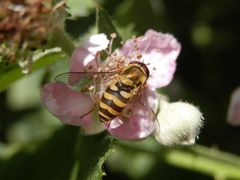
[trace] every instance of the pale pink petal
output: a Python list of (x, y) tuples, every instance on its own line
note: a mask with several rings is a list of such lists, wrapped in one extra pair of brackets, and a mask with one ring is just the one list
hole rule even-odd
[(90, 66), (96, 67), (95, 55), (91, 54), (87, 49), (83, 48), (76, 48), (73, 52), (71, 57), (70, 64), (70, 72), (84, 72), (87, 65), (92, 65)]
[(83, 124), (85, 124), (83, 131), (84, 134), (89, 135), (99, 133), (105, 130), (105, 127), (103, 123), (101, 122), (100, 121), (98, 117), (97, 119), (97, 113), (96, 111), (92, 111), (92, 112), (83, 117), (82, 120)]
[[(180, 52), (181, 46), (178, 42), (173, 36), (169, 34), (165, 34), (152, 30), (148, 30), (145, 35), (137, 38), (128, 40), (119, 51), (121, 55), (127, 56), (131, 56), (135, 54), (140, 54), (143, 56), (140, 60), (144, 62), (148, 67), (150, 72), (150, 76), (147, 83), (148, 83), (150, 87), (155, 88), (159, 88), (168, 85), (171, 81), (176, 68), (176, 60)], [(138, 47), (137, 49), (134, 47)]]
[[(70, 62), (70, 72), (77, 72), (96, 71), (97, 67), (96, 59), (96, 56), (91, 54), (87, 49), (83, 48), (76, 48), (73, 53)], [(79, 81), (83, 78), (86, 77), (84, 74), (76, 73), (71, 73), (68, 81), (69, 85), (73, 85)]]
[(70, 88), (63, 84), (59, 83), (47, 83), (41, 90), (41, 98), (44, 104), (47, 108), (52, 114), (60, 119), (63, 123), (73, 125), (81, 126), (85, 128), (89, 127), (93, 119), (88, 117), (89, 118), (81, 118), (81, 115), (82, 116), (88, 112), (93, 108), (95, 103), (92, 100), (90, 96), (82, 93), (76, 92), (70, 89)]
[(139, 140), (145, 138), (150, 135), (154, 131), (155, 127), (154, 121), (155, 113), (157, 105), (157, 97), (156, 92), (149, 89), (146, 89), (143, 93), (142, 99), (136, 99), (133, 104), (130, 104), (128, 108), (129, 108), (133, 111), (128, 120), (123, 120), (121, 116), (114, 119), (109, 123), (106, 123), (106, 129), (114, 136), (120, 139), (127, 140)]
[(240, 124), (240, 87), (235, 90), (234, 91), (231, 96), (228, 112), (227, 118), (227, 122), (232, 125), (237, 126), (239, 126)]
[(179, 53), (181, 46), (180, 45), (173, 35), (166, 33), (157, 32), (153, 30), (148, 30), (143, 37), (140, 46), (140, 51), (144, 52), (142, 53), (147, 53), (153, 51), (151, 50), (157, 49), (161, 50), (163, 54), (167, 54), (173, 52), (171, 51), (176, 51)]
[(150, 73), (150, 76), (147, 82), (148, 85), (153, 88), (160, 88), (168, 85), (171, 81), (173, 77), (174, 73), (176, 69), (176, 61), (175, 63), (176, 57), (175, 52), (163, 55), (162, 53), (156, 51), (152, 51), (151, 53), (142, 55), (145, 63), (146, 63)]
[[(125, 140), (139, 140), (145, 138), (151, 134), (154, 130), (154, 124), (150, 122), (148, 122), (147, 118), (145, 116), (137, 115), (133, 115), (128, 121), (123, 123), (121, 119), (119, 118), (115, 118), (110, 124), (108, 130), (112, 135), (120, 139)], [(115, 127), (117, 122), (118, 126), (119, 127)]]
[[(76, 48), (73, 52), (70, 61), (70, 72), (84, 72), (97, 71), (98, 67), (97, 64), (98, 52), (108, 47), (109, 41), (106, 36), (105, 34), (95, 34), (97, 35), (92, 35), (88, 41), (82, 46), (84, 47)], [(78, 76), (70, 76), (69, 82), (72, 86), (73, 83), (71, 82), (77, 82), (78, 78), (82, 77), (81, 76), (77, 77)]]

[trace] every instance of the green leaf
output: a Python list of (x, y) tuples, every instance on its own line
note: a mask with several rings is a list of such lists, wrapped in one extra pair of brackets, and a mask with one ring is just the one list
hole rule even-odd
[(104, 33), (109, 37), (107, 38), (111, 39), (110, 35), (113, 33), (116, 33), (117, 37), (114, 39), (112, 47), (113, 50), (121, 45), (121, 38), (119, 34), (113, 24), (111, 19), (109, 15), (105, 10), (101, 8), (97, 8), (96, 18), (96, 22), (99, 34), (100, 33)]
[(69, 56), (71, 56), (72, 53), (75, 48), (75, 47), (71, 39), (66, 32), (65, 33), (62, 29), (58, 28), (55, 28), (51, 33), (49, 40), (48, 45), (49, 48), (60, 47), (62, 50), (63, 51)]
[(112, 145), (113, 139), (106, 134), (106, 133), (96, 135), (92, 136), (80, 136), (78, 141), (77, 150), (77, 159), (78, 159), (75, 164), (75, 167), (72, 173), (72, 177), (71, 180), (96, 180), (101, 179), (101, 177), (105, 174), (102, 169), (102, 165), (109, 155), (111, 154), (112, 150)]
[(23, 150), (15, 155), (11, 158), (6, 160), (2, 160), (0, 167), (0, 175), (1, 179), (10, 180), (20, 179), (29, 180), (36, 180), (51, 179), (64, 180), (69, 179), (70, 174), (74, 164), (74, 153), (76, 145), (79, 129), (78, 127), (64, 126), (57, 131), (51, 138), (44, 142), (40, 145), (35, 150), (28, 148), (28, 150)]
[[(1, 73), (0, 78), (0, 92), (8, 88), (9, 85), (18, 79), (24, 76), (24, 75), (22, 72), (20, 67), (17, 64), (7, 69)], [(62, 60), (66, 58), (66, 55), (62, 52), (54, 52), (45, 55), (33, 62), (32, 71), (35, 71), (39, 69), (43, 68), (60, 60)]]
[(68, 0), (67, 3), (68, 8), (70, 9), (67, 11), (71, 14), (73, 18), (79, 17), (88, 16), (95, 7), (96, 6), (96, 2), (93, 0)]

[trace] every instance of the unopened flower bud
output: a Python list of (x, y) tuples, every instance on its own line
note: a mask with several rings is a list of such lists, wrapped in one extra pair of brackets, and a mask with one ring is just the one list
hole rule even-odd
[(199, 133), (203, 123), (203, 118), (202, 114), (197, 107), (194, 106), (188, 103), (182, 102), (178, 102), (170, 103), (162, 100), (160, 106), (160, 111), (157, 117), (155, 136), (156, 140), (163, 144), (167, 146), (182, 145), (190, 145), (195, 143), (195, 139), (198, 138)]

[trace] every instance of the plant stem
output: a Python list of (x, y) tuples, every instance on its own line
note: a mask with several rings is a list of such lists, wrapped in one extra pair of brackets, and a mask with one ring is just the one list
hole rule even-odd
[(240, 157), (233, 155), (229, 153), (223, 152), (216, 149), (205, 147), (200, 145), (196, 145), (191, 147), (181, 149), (173, 148), (166, 148), (161, 146), (160, 148), (151, 148), (144, 146), (137, 146), (133, 144), (121, 142), (117, 142), (115, 145), (120, 148), (137, 151), (145, 153), (150, 154), (157, 157), (162, 161), (164, 161), (169, 164), (175, 166), (195, 171), (215, 177), (221, 177), (221, 179), (229, 178), (240, 179)]

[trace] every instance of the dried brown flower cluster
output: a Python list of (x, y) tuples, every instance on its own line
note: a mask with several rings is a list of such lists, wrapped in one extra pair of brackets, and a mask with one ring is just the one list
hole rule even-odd
[[(46, 42), (48, 33), (53, 27), (53, 13), (55, 9), (52, 4), (52, 0), (1, 0), (0, 3), (0, 57), (6, 61), (6, 63), (15, 63), (16, 61), (31, 61), (31, 54), (32, 50), (37, 49), (44, 43)], [(25, 62), (23, 66), (29, 63)]]

